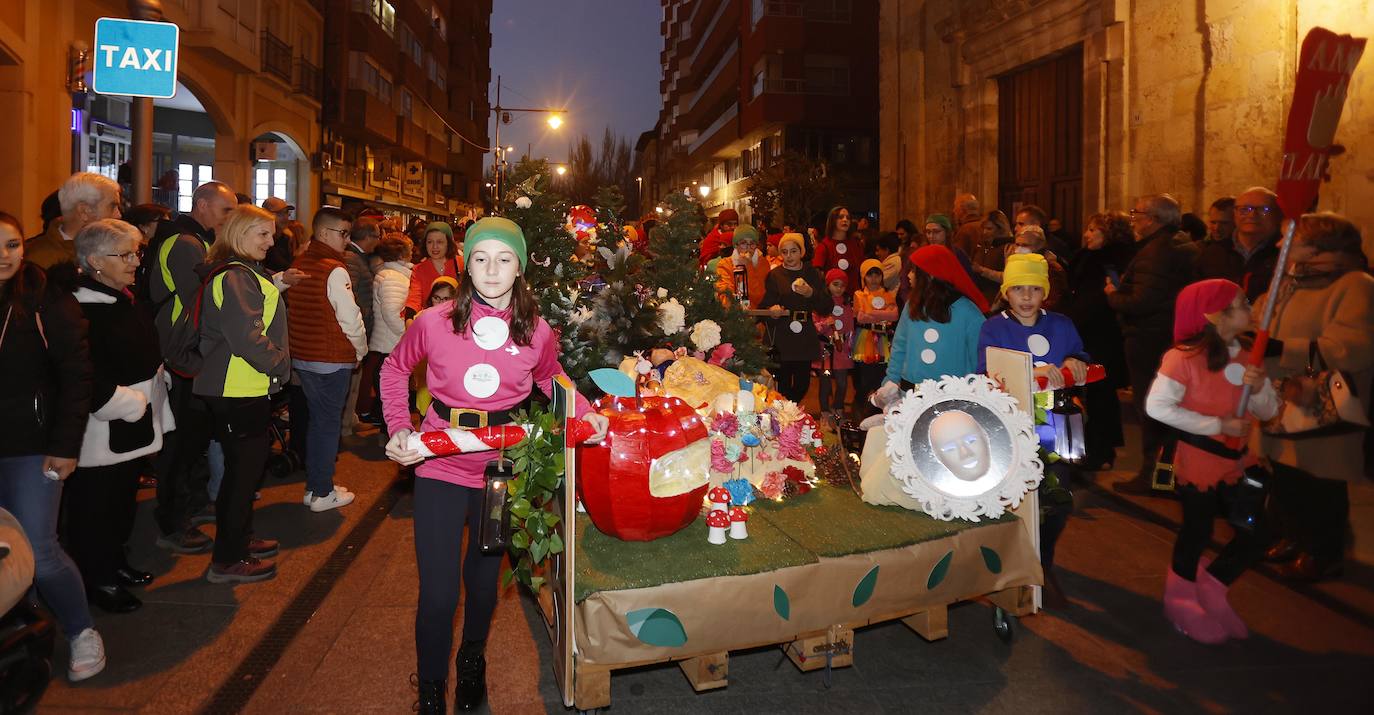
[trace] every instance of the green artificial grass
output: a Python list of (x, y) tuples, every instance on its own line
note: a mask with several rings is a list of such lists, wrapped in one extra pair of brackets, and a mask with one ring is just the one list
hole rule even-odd
[(924, 514), (900, 508), (868, 505), (848, 489), (824, 485), (813, 488), (809, 493), (778, 502), (759, 500), (752, 505), (748, 539), (717, 545), (708, 544), (704, 517), (675, 534), (650, 542), (625, 542), (599, 532), (585, 514), (577, 514), (577, 573), (574, 598), (579, 603), (597, 591), (626, 590), (705, 578), (754, 574), (816, 562), (821, 557), (836, 557), (895, 548), (946, 538), (961, 531), (1017, 519), (1009, 513), (998, 519), (979, 522), (939, 521)]
[(672, 535), (651, 542), (627, 542), (606, 535), (596, 529), (586, 514), (577, 514), (577, 539), (575, 601), (580, 602), (595, 592), (650, 587), (668, 583), (723, 576), (748, 575), (816, 562), (818, 558), (761, 518), (755, 512), (749, 523), (749, 538), (742, 540), (729, 539), (722, 546), (707, 543), (707, 528), (704, 518), (699, 518), (682, 530)]
[(961, 521), (940, 521), (921, 513), (894, 506), (876, 506), (865, 503), (850, 490), (820, 485), (804, 495), (790, 498), (782, 502), (760, 501), (751, 521), (751, 533), (755, 522), (766, 521), (784, 533), (807, 551), (821, 557), (836, 557), (908, 546), (913, 544), (945, 538), (961, 531), (1015, 519), (1009, 512), (998, 520), (986, 520), (976, 523)]

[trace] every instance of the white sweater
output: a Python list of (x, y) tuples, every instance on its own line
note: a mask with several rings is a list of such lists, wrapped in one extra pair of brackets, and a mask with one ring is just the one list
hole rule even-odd
[(374, 277), (373, 290), (373, 329), (368, 346), (371, 351), (388, 354), (395, 348), (405, 330), (405, 325), (402, 314), (408, 295), (412, 270), (412, 263), (405, 261), (393, 261), (385, 263)]

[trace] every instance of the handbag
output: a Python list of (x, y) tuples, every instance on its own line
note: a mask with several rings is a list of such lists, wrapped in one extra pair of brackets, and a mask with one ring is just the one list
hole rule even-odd
[(1371, 428), (1368, 414), (1347, 375), (1339, 370), (1328, 368), (1318, 349), (1316, 340), (1311, 340), (1307, 367), (1304, 374), (1282, 379), (1276, 383), (1276, 389), (1280, 395), (1297, 391), (1304, 394), (1309, 390), (1315, 392), (1310, 405), (1305, 407), (1287, 399), (1282, 400), (1278, 413), (1262, 425), (1265, 434), (1287, 439), (1302, 439), (1335, 435)]

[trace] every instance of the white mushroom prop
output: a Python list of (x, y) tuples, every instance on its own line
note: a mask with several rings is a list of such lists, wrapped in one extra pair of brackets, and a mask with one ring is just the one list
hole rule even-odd
[(726, 511), (722, 510), (713, 510), (707, 516), (706, 521), (708, 528), (708, 542), (712, 544), (719, 545), (726, 543), (726, 531), (731, 523)]
[(736, 507), (729, 510), (730, 529), (729, 536), (733, 539), (741, 540), (748, 537), (747, 529), (748, 513), (742, 508)]

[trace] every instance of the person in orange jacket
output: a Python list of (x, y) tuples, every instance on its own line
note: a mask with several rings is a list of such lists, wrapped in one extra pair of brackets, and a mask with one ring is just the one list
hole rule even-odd
[(767, 274), (771, 269), (771, 265), (759, 247), (761, 235), (751, 226), (746, 225), (738, 227), (733, 235), (734, 250), (730, 257), (720, 259), (716, 265), (717, 287), (724, 301), (735, 300), (744, 309), (759, 307), (763, 298)]

